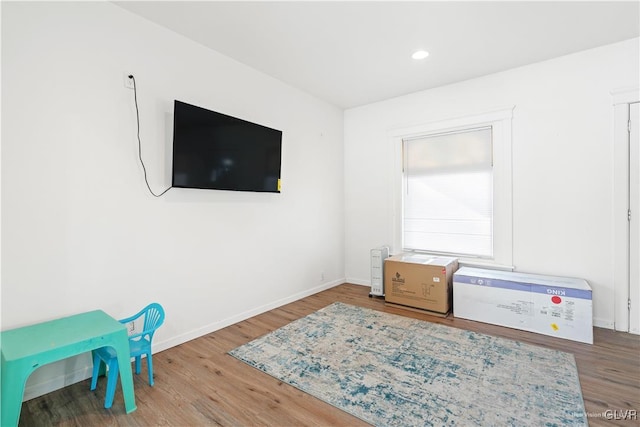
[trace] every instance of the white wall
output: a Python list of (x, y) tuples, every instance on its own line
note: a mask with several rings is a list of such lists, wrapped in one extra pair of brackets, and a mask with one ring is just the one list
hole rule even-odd
[[(117, 318), (132, 314), (152, 300), (162, 303), (167, 313), (166, 323), (155, 336), (158, 351), (344, 281), (343, 111), (121, 9), (111, 3), (81, 2), (56, 3), (4, 2), (2, 12), (2, 330), (99, 308)], [(143, 151), (152, 187), (159, 193), (169, 182), (166, 144), (171, 135), (167, 126), (174, 98), (283, 130), (282, 194), (270, 194), (174, 189), (158, 200), (148, 194), (138, 162), (133, 91), (124, 87), (124, 72), (135, 74), (138, 87)], [(29, 378), (27, 398), (86, 377), (89, 360), (85, 357), (42, 368)]]
[(613, 192), (613, 111), (610, 90), (640, 86), (639, 38), (626, 41), (491, 75), (348, 110), (345, 114), (346, 274), (348, 281), (365, 284), (369, 282), (369, 249), (384, 244), (392, 244), (393, 214), (392, 168), (393, 152), (388, 136), (389, 130), (483, 112), (514, 105), (512, 156), (513, 162), (513, 261), (517, 271), (578, 277), (587, 279), (593, 288), (595, 325), (612, 328), (614, 321), (612, 219), (611, 207)]

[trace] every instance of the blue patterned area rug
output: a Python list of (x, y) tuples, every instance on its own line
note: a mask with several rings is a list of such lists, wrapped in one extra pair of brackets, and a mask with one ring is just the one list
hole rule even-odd
[(274, 377), (376, 426), (539, 426), (588, 425), (574, 357), (570, 354), (514, 341), (340, 303), (335, 303), (229, 352), (234, 357)]

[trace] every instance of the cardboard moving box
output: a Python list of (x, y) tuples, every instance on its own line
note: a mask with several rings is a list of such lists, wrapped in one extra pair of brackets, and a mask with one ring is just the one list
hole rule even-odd
[(447, 314), (451, 308), (453, 274), (458, 268), (457, 258), (443, 257), (407, 253), (390, 257), (385, 260), (384, 277), (385, 301), (390, 303), (433, 312), (441, 314)]
[(454, 316), (471, 320), (494, 324), (591, 344), (593, 343), (592, 306), (592, 290), (586, 281), (582, 279), (480, 269), (463, 267), (454, 274)]

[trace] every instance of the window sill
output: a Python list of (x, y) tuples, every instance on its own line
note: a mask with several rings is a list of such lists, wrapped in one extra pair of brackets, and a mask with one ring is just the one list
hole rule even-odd
[(466, 258), (462, 256), (454, 254), (417, 251), (406, 250), (401, 252), (406, 252), (420, 254), (437, 257), (448, 257), (457, 258), (458, 260), (459, 267), (483, 268), (496, 270), (511, 271), (515, 271), (515, 266), (502, 264), (498, 263), (491, 259), (471, 258)]

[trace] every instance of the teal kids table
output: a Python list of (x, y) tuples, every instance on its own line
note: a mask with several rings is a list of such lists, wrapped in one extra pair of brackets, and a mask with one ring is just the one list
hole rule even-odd
[(1, 370), (0, 374), (1, 390), (1, 427), (17, 426), (20, 414), (25, 385), (28, 377), (38, 367), (102, 347), (111, 346), (116, 350), (126, 412), (130, 413), (136, 410), (127, 331), (125, 326), (101, 310), (97, 310), (37, 324), (0, 332)]

